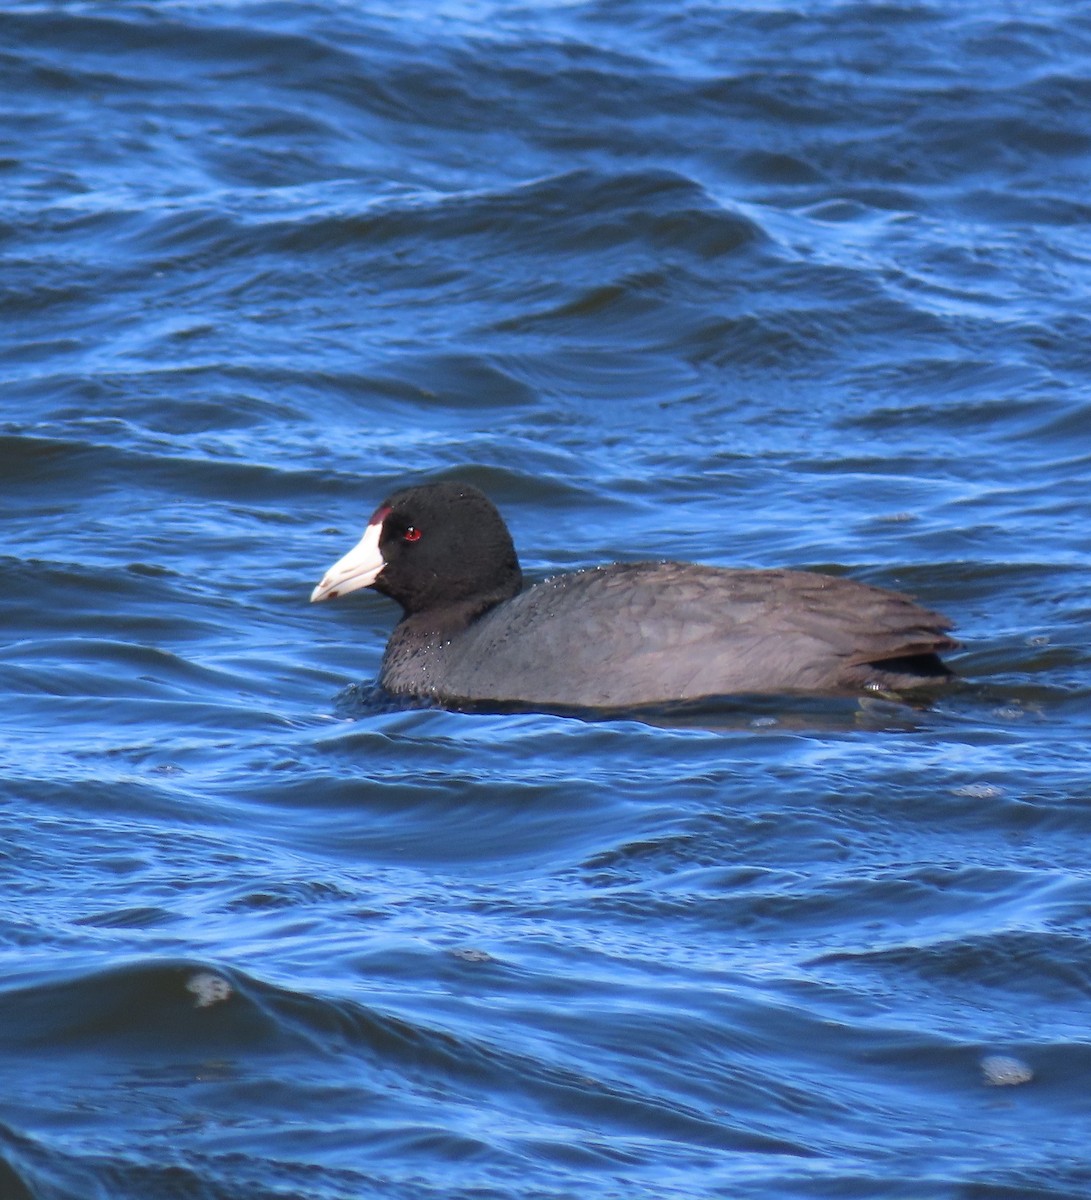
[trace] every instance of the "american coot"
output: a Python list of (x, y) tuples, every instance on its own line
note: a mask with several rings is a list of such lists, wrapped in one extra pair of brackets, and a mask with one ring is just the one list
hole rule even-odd
[(849, 580), (804, 571), (728, 569), (673, 562), (614, 564), (560, 575), (523, 590), (520, 566), (509, 531), (496, 508), (477, 487), (445, 481), (398, 491), (375, 510), (359, 544), (335, 564), (312, 592), (311, 601), (338, 597), (368, 586), (398, 601), (404, 612), (386, 647), (379, 682), (389, 693), (430, 698), (452, 705), (480, 702), (547, 708), (631, 707), (741, 693), (896, 691), (944, 682), (952, 675), (936, 654), (959, 644), (946, 634), (952, 623), (901, 594)]

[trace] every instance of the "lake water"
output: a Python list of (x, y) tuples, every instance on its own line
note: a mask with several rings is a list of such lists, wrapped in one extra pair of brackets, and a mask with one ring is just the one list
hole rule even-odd
[[(226, 3), (10, 3), (0, 15), (0, 463), (4, 502), (0, 725), (0, 1200), (692, 1200), (696, 1197), (1008, 1200), (1091, 1196), (1091, 502), (1091, 5), (1080, 0), (706, 3), (641, 0)], [(369, 690), (396, 610), (371, 593), (312, 607), (308, 592), (392, 488), (435, 476), (474, 481), (503, 508), (530, 576), (627, 557), (825, 569), (908, 591), (958, 622), (961, 684), (924, 712), (885, 703), (743, 701), (643, 720), (464, 714), (383, 705)]]

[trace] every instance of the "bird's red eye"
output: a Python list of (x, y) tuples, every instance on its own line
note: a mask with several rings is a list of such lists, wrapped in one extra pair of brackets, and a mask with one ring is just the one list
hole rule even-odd
[(421, 537), (421, 532), (418, 528), (410, 526), (405, 531), (403, 535), (403, 540), (411, 543), (419, 541)]

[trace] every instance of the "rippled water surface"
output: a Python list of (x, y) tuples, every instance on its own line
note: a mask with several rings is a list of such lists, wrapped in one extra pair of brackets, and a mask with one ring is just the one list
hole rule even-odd
[[(904, 3), (482, 2), (59, 2), (10, 4), (0, 16), (0, 469), (4, 483), (0, 969), (0, 1200), (421, 1200), (1087, 1197), (1091, 1192), (1091, 776), (1089, 482), (1091, 459), (1091, 6), (1081, 0)], [(477, 482), (507, 514), (529, 575), (627, 557), (814, 567), (909, 591), (958, 622), (961, 685), (921, 712), (884, 702), (759, 700), (601, 720), (397, 709), (369, 691), (395, 610), (372, 594), (310, 607), (309, 590), (393, 486), (436, 475)]]

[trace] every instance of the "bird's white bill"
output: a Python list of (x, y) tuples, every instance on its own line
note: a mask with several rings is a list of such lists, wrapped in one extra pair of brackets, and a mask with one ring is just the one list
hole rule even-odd
[(355, 590), (371, 586), (386, 564), (380, 552), (379, 541), (383, 522), (377, 521), (368, 525), (359, 543), (330, 568), (312, 592), (310, 598), (311, 602), (340, 597)]

